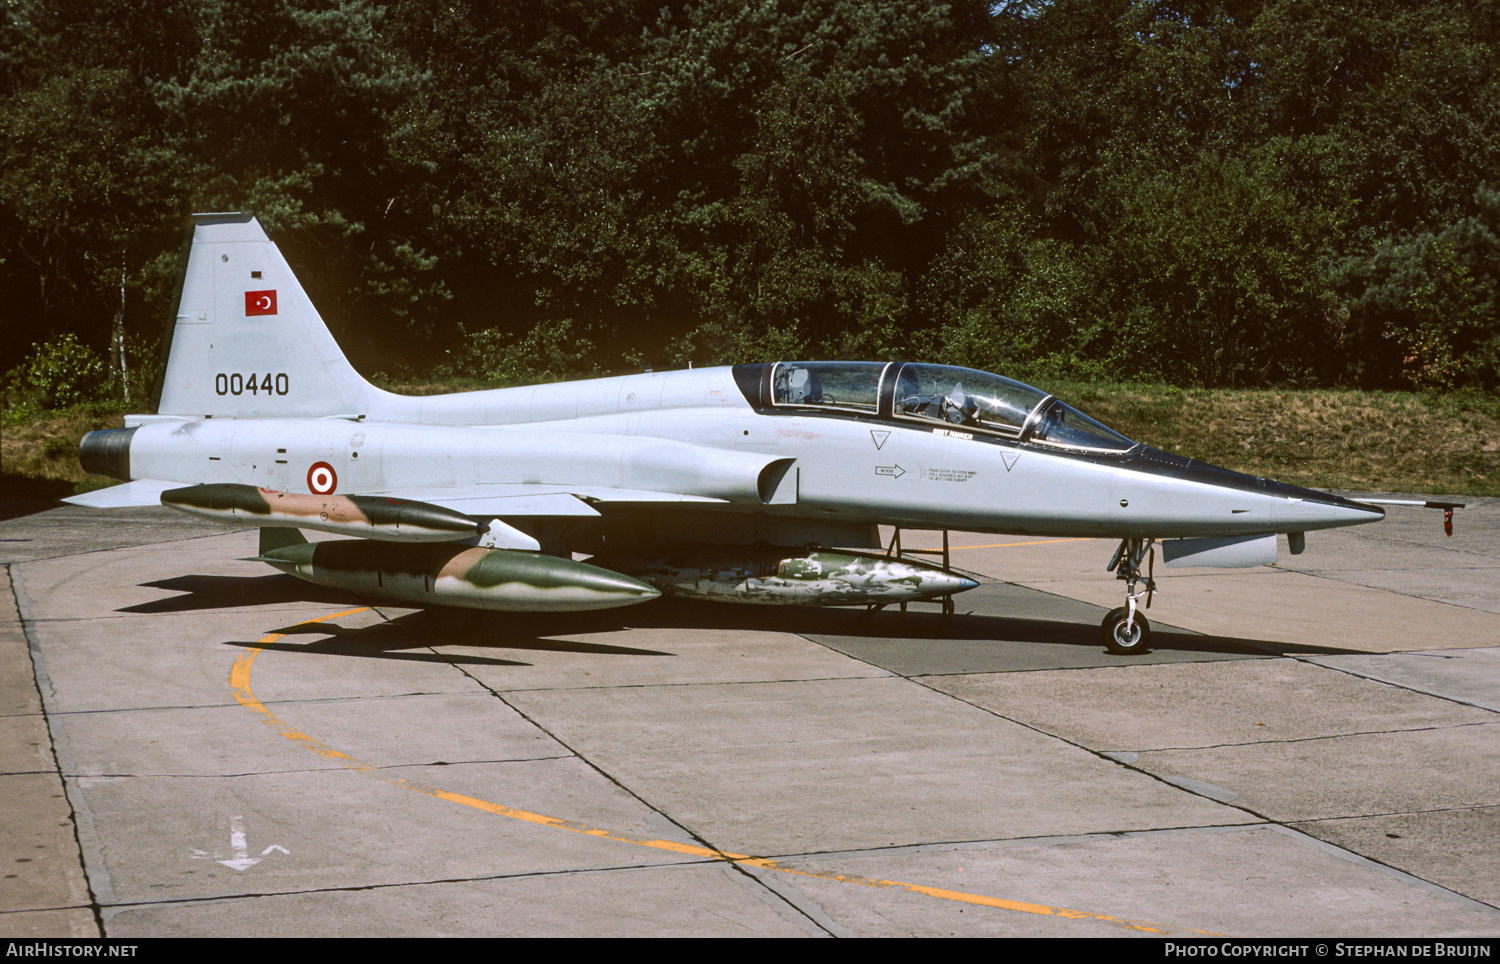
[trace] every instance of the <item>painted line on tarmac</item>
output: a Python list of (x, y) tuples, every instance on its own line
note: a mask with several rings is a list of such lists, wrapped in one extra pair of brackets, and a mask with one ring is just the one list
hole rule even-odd
[[(285, 724), (256, 698), (251, 687), (251, 673), (256, 656), (265, 650), (251, 647), (239, 655), (230, 669), (229, 682), (238, 702), (285, 738), (322, 757), (396, 787), (512, 819), (632, 845), (788, 874), (882, 889), (902, 890), (940, 899), (1022, 913), (1107, 923), (1131, 930), (1166, 935), (1174, 930), (1165, 926), (1081, 911), (857, 875), (812, 871), (783, 865), (777, 861), (666, 840), (637, 838), (567, 820), (537, 814), (385, 774), (377, 767), (359, 760)], [(315, 624), (368, 611), (370, 607), (359, 607), (305, 620), (298, 625)], [(270, 633), (258, 641), (263, 647), (281, 640), (287, 633)], [(1224, 936), (1205, 931), (1189, 930), (1193, 934)]]

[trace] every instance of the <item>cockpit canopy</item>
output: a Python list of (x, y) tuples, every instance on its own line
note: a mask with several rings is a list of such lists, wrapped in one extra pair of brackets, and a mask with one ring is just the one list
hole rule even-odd
[(844, 410), (916, 423), (942, 423), (955, 430), (1011, 439), (1019, 442), (1105, 452), (1125, 452), (1136, 443), (1046, 393), (1011, 379), (978, 370), (936, 364), (820, 361), (775, 363), (771, 375), (771, 403), (775, 406)]

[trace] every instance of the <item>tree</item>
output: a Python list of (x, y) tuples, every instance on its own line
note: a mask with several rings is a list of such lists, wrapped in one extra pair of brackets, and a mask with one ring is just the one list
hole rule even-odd
[(1382, 387), (1447, 388), (1468, 386), (1492, 389), (1500, 385), (1500, 191), (1481, 183), (1472, 198), (1477, 211), (1439, 230), (1383, 239), (1368, 253), (1343, 260), (1336, 275), (1347, 306), (1346, 334), (1357, 362), (1356, 374), (1364, 383)]
[(184, 197), (194, 210), (246, 210), (254, 213), (278, 238), (291, 261), (316, 260), (319, 270), (308, 274), (311, 292), (330, 325), (358, 361), (386, 347), (374, 330), (442, 300), (446, 288), (428, 274), (437, 262), (421, 248), (422, 226), (432, 215), (396, 202), (421, 172), (391, 151), (393, 115), (422, 86), (422, 77), (389, 50), (380, 33), (385, 11), (360, 0), (238, 0), (203, 5), (197, 24), (199, 52), (183, 75), (160, 78), (151, 86), (155, 99), (176, 121), (173, 142), (188, 169)]
[(150, 120), (152, 112), (129, 72), (122, 68), (80, 67), (37, 82), (7, 101), (0, 123), (0, 203), (17, 226), (10, 248), (31, 264), (37, 282), (36, 323), (25, 327), (31, 340), (50, 341), (68, 328), (95, 345), (109, 342), (107, 355), (111, 379), (129, 400), (129, 361), (126, 351), (126, 318), (132, 290), (138, 299), (160, 294), (167, 284), (159, 257), (178, 202), (178, 170), (173, 155), (158, 142)]

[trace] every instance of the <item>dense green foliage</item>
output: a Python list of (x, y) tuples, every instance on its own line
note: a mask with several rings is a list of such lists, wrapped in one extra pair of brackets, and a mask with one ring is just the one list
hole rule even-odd
[(1189, 385), (1498, 386), (1500, 368), (1500, 2), (1052, 0), (899, 4), (883, 0), (632, 2), (625, 0), (390, 0), (0, 0), (0, 371), (71, 333), (98, 354), (118, 392), (139, 381), (140, 348), (169, 322), (181, 226), (192, 211), (253, 210), (271, 231), (358, 368), (399, 376), (441, 368), (453, 375), (506, 380), (799, 355), (927, 358), (1036, 376), (1152, 377)]

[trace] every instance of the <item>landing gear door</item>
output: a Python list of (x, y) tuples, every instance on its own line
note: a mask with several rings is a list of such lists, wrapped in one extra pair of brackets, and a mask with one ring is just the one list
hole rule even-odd
[(1165, 564), (1171, 568), (1188, 567), (1247, 568), (1274, 564), (1278, 559), (1277, 537), (1273, 534), (1212, 538), (1169, 539), (1161, 542)]

